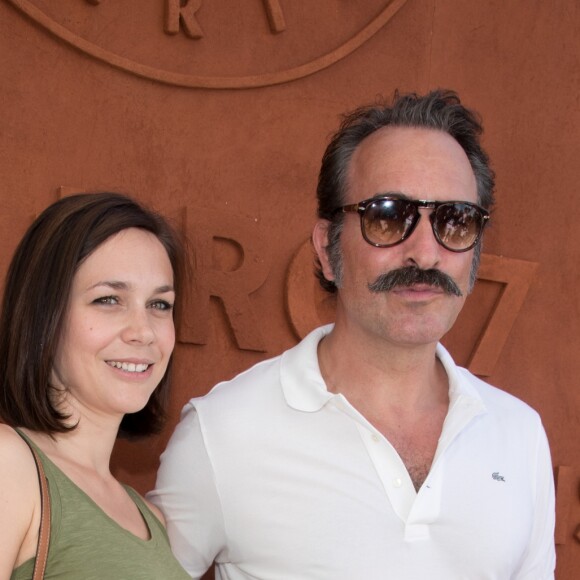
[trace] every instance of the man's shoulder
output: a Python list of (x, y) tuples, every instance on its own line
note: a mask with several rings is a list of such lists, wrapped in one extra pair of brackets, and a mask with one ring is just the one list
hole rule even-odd
[(282, 354), (259, 362), (230, 379), (219, 382), (205, 395), (191, 399), (190, 404), (200, 412), (232, 406), (243, 407), (263, 397), (266, 392), (276, 388), (278, 381), (280, 361)]
[(230, 448), (242, 449), (255, 443), (255, 437), (264, 429), (268, 430), (284, 421), (289, 411), (279, 380), (280, 355), (258, 363), (229, 380), (221, 382), (214, 386), (210, 392), (203, 396), (191, 399), (183, 409), (180, 421), (183, 429), (190, 429), (203, 438), (205, 446), (215, 450), (225, 444)]
[(503, 388), (495, 386), (483, 380), (464, 368), (458, 366), (458, 371), (460, 375), (477, 393), (482, 400), (489, 411), (502, 414), (508, 414), (512, 420), (518, 417), (536, 422), (539, 418), (539, 414), (526, 402)]
[(237, 396), (246, 396), (255, 391), (259, 391), (270, 386), (278, 380), (280, 363), (282, 357), (284, 353), (280, 355), (266, 359), (257, 363), (230, 379), (217, 383), (202, 399), (210, 401)]
[[(259, 362), (231, 379), (216, 384), (205, 396), (194, 399), (190, 402), (197, 408), (207, 408), (238, 404), (245, 407), (262, 407), (270, 401), (272, 397), (283, 397), (282, 389), (283, 375), (288, 382), (288, 375), (303, 374), (307, 369), (317, 365), (317, 345), (322, 336), (330, 332), (332, 325), (315, 329), (297, 344), (277, 356)], [(307, 377), (300, 377), (300, 381), (307, 381)]]
[(488, 412), (500, 416), (507, 415), (512, 421), (519, 417), (523, 420), (539, 422), (539, 414), (528, 404), (504, 388), (492, 385), (475, 375), (467, 369), (456, 364), (451, 355), (440, 343), (437, 347), (437, 355), (455, 386), (458, 392), (464, 395), (481, 401)]

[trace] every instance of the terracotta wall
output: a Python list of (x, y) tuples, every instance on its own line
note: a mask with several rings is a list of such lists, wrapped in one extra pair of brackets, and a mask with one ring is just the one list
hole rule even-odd
[(196, 247), (196, 281), (176, 355), (177, 369), (169, 429), (152, 442), (119, 445), (113, 462), (118, 475), (145, 492), (153, 483), (158, 459), (182, 406), (189, 398), (206, 392), (213, 384), (289, 347), (312, 326), (332, 318), (332, 304), (319, 293), (312, 277), (308, 240), (315, 213), (314, 191), (320, 158), (340, 113), (395, 89), (421, 91), (440, 86), (453, 88), (485, 118), (485, 142), (497, 173), (497, 207), (486, 240), (480, 280), (457, 326), (445, 341), (461, 363), (540, 410), (549, 436), (558, 480), (558, 579), (574, 579), (580, 562), (580, 409), (578, 331), (580, 327), (578, 201), (580, 133), (579, 9), (577, 0), (366, 0), (362, 2), (259, 0), (218, 2), (166, 0), (0, 0), (0, 271), (3, 275), (15, 245), (34, 215), (57, 197), (75, 191), (106, 189), (128, 192), (179, 221)]

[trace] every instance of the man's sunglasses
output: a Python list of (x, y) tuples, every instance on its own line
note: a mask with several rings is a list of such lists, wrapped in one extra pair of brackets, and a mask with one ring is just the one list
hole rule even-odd
[(334, 212), (355, 212), (360, 215), (362, 235), (369, 244), (378, 247), (390, 247), (401, 243), (412, 235), (421, 216), (419, 210), (423, 208), (433, 210), (429, 216), (435, 238), (440, 245), (452, 252), (464, 252), (473, 248), (477, 243), (489, 218), (489, 212), (476, 204), (460, 201), (447, 201), (443, 202), (406, 199), (390, 196), (381, 196), (365, 200), (358, 203), (337, 208)]

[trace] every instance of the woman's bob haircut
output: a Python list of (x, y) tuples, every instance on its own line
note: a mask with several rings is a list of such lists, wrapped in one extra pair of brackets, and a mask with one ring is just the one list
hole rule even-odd
[[(51, 373), (65, 322), (73, 278), (82, 262), (110, 237), (128, 228), (137, 228), (150, 232), (159, 240), (167, 252), (173, 271), (177, 313), (182, 296), (185, 263), (182, 243), (172, 228), (162, 217), (128, 197), (117, 193), (102, 192), (73, 195), (62, 199), (47, 208), (29, 228), (17, 248), (7, 273), (0, 318), (0, 418), (7, 424), (50, 434), (74, 429), (67, 422), (68, 416), (54, 407), (58, 397), (51, 383)], [(159, 432), (165, 422), (171, 365), (170, 360), (167, 372), (143, 409), (138, 412), (125, 415), (119, 428), (119, 436), (130, 438)]]

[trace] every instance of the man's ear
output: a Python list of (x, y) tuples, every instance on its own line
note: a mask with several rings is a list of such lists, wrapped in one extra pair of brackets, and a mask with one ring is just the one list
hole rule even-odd
[(320, 263), (323, 275), (328, 281), (334, 281), (335, 277), (332, 271), (328, 257), (327, 246), (328, 248), (328, 230), (331, 223), (329, 220), (322, 219), (318, 219), (314, 227), (312, 235), (312, 242)]

